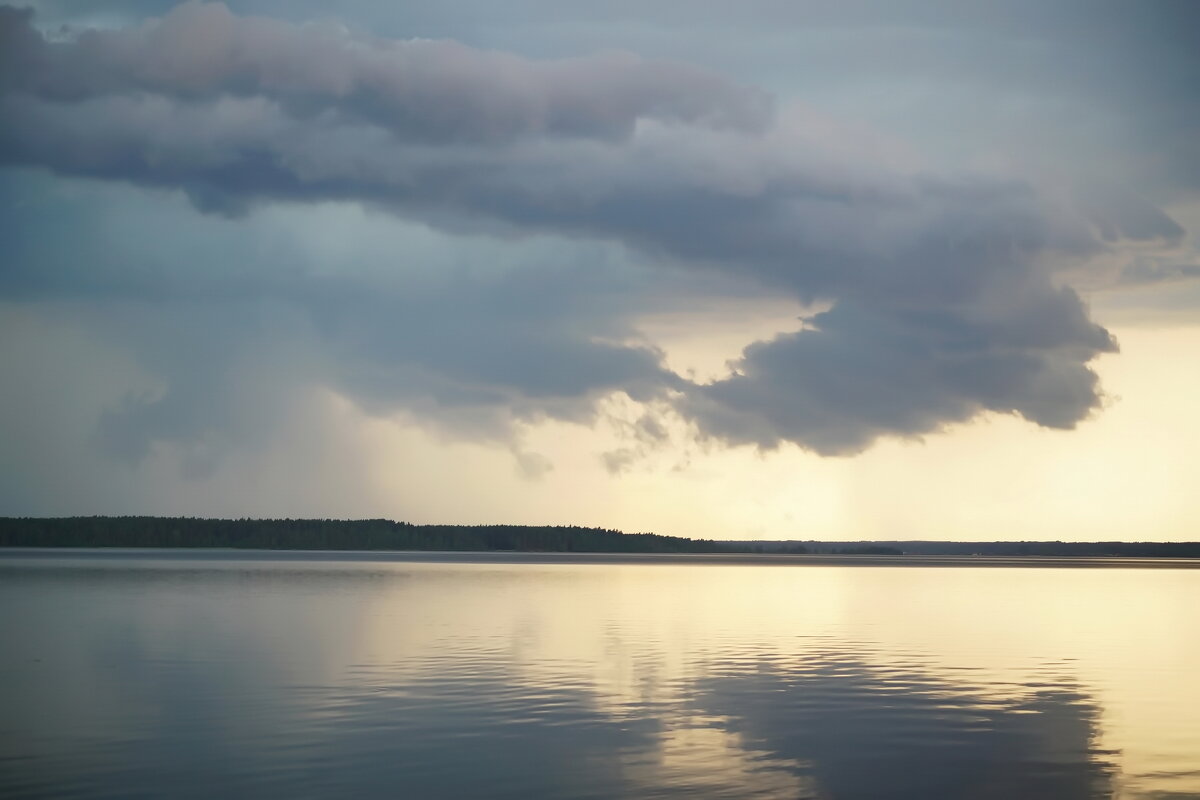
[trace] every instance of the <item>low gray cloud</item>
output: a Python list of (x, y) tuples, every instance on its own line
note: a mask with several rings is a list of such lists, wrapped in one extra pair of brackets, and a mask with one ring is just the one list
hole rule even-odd
[(771, 116), (768, 95), (687, 64), (643, 59), (625, 52), (537, 63), (509, 53), (473, 49), (453, 41), (421, 40), (398, 41), (351, 35), (340, 25), (296, 25), (265, 18), (237, 18), (224, 5), (192, 2), (180, 6), (161, 19), (125, 31), (85, 31), (69, 43), (48, 42), (30, 28), (31, 13), (7, 9), (3, 12), (4, 84), (9, 88), (52, 100), (76, 101), (107, 94), (146, 92), (191, 102), (228, 95), (271, 99), (296, 117), (315, 120), (325, 115), (374, 122), (398, 138), (437, 143), (449, 141), (500, 142), (531, 135), (558, 135), (608, 139), (629, 137), (637, 120), (647, 118), (761, 130)]
[[(480, 435), (500, 436), (513, 419), (591, 419), (597, 399), (617, 391), (643, 401), (667, 399), (707, 437), (770, 447), (786, 440), (828, 455), (858, 452), (880, 436), (917, 436), (987, 411), (1018, 414), (1039, 425), (1069, 429), (1102, 402), (1091, 359), (1117, 347), (1074, 291), (1056, 283), (1055, 267), (1109, 254), (1128, 241), (1178, 244), (1183, 229), (1153, 203), (1114, 190), (1079, 195), (1001, 171), (945, 171), (890, 155), (888, 138), (842, 125), (696, 66), (617, 53), (542, 62), (445, 41), (397, 41), (354, 35), (338, 27), (234, 16), (222, 5), (190, 3), (137, 27), (47, 39), (35, 29), (29, 12), (0, 10), (0, 164), (183, 191), (198, 209), (236, 219), (265, 203), (357, 202), (444, 230), (509, 240), (545, 235), (563, 243), (563, 258), (577, 258), (566, 242), (609, 243), (682, 286), (712, 276), (832, 307), (805, 330), (749, 346), (728, 379), (697, 385), (668, 371), (657, 349), (628, 343), (644, 291), (660, 277), (609, 281), (606, 271), (525, 269), (493, 279), (448, 280), (428, 295), (418, 283), (256, 271), (224, 277), (206, 288), (270, 299), (301, 310), (314, 335), (314, 362), (296, 370), (331, 383), (369, 409), (406, 409)], [(207, 436), (201, 424), (213, 385), (237, 383), (220, 354), (238, 349), (231, 341), (197, 334), (196, 359), (166, 358), (171, 385), (164, 394), (131, 402), (105, 419), (105, 440), (114, 451), (137, 455), (157, 436)], [(12, 266), (8, 285), (30, 292), (43, 265), (26, 262)], [(85, 269), (73, 271), (80, 288), (91, 279)], [(253, 325), (224, 325), (231, 337)]]
[(681, 405), (706, 433), (729, 441), (773, 447), (785, 441), (797, 441), (824, 455), (855, 453), (885, 434), (914, 435), (937, 430), (946, 424), (971, 419), (983, 411), (1014, 412), (1044, 427), (1071, 428), (1100, 404), (1097, 376), (1084, 365), (1095, 354), (1115, 350), (1114, 342), (1102, 327), (1088, 322), (1077, 297), (1067, 290), (1047, 291), (1040, 307), (1028, 308), (1011, 318), (992, 321), (952, 310), (866, 308), (845, 302), (813, 319), (814, 328), (750, 346), (735, 365), (735, 375), (692, 391)]

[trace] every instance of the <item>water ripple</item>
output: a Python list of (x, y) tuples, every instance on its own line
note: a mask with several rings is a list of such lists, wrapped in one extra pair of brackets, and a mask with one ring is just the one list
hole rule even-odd
[(934, 570), (620, 564), (331, 561), (309, 563), (258, 558), (202, 562), (107, 559), (4, 569), (0, 662), (0, 795), (7, 797), (168, 797), (659, 798), (1103, 798), (1200, 797), (1200, 699), (1189, 671), (1200, 656), (1200, 623), (1184, 610), (1200, 606), (1200, 588), (1165, 571), (981, 571), (965, 577), (949, 566)]

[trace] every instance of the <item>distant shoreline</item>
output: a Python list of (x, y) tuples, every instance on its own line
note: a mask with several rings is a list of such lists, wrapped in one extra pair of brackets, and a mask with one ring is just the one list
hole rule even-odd
[(949, 568), (1200, 569), (1200, 559), (1180, 558), (1067, 557), (927, 556), (869, 556), (813, 554), (701, 553), (616, 553), (485, 551), (449, 551), (321, 550), (187, 547), (151, 548), (0, 547), (0, 564), (29, 561), (144, 561), (159, 564), (163, 561), (191, 562), (222, 561), (261, 562), (426, 563), (569, 565), (680, 565), (856, 567), (899, 568)]
[(668, 554), (738, 558), (761, 557), (770, 560), (805, 557), (812, 563), (940, 564), (946, 559), (1006, 559), (1031, 567), (1036, 559), (1139, 559), (1200, 560), (1200, 542), (975, 542), (918, 540), (837, 542), (806, 540), (707, 540), (575, 526), (480, 525), (417, 525), (389, 520), (273, 519), (214, 519), (171, 517), (0, 517), (0, 548), (83, 548), (226, 549), (245, 551), (521, 553), (534, 554)]

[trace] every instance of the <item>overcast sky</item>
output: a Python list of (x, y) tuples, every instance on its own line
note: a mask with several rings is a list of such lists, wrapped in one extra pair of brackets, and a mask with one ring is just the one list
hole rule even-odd
[(549, 2), (339, 2), (265, 0), (220, 4), (119, 0), (50, 0), (0, 11), (0, 515), (385, 516), (419, 522), (577, 523), (712, 538), (1195, 539), (1200, 521), (1200, 360), (1200, 48), (1200, 5), (1189, 2)]

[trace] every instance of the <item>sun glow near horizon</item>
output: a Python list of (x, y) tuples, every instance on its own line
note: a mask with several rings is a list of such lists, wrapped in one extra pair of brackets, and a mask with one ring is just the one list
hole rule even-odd
[[(1123, 353), (1103, 357), (1096, 367), (1111, 398), (1106, 407), (1068, 432), (1040, 429), (1014, 417), (991, 415), (915, 441), (885, 441), (853, 458), (824, 458), (788, 445), (765, 453), (753, 449), (665, 445), (634, 458), (616, 474), (606, 471), (602, 455), (621, 443), (602, 421), (595, 428), (552, 422), (527, 427), (521, 445), (545, 458), (549, 469), (535, 477), (519, 473), (507, 448), (451, 441), (392, 420), (366, 421), (380, 510), (418, 522), (585, 524), (700, 538), (853, 540), (872, 539), (1189, 541), (1200, 531), (1200, 502), (1189, 489), (1189, 468), (1196, 456), (1187, 443), (1200, 440), (1200, 425), (1191, 412), (1200, 391), (1200, 373), (1183, 367), (1200, 346), (1200, 326), (1164, 329), (1136, 327), (1114, 329)], [(471, 512), (463, 511), (463, 486), (488, 487), (471, 493)]]

